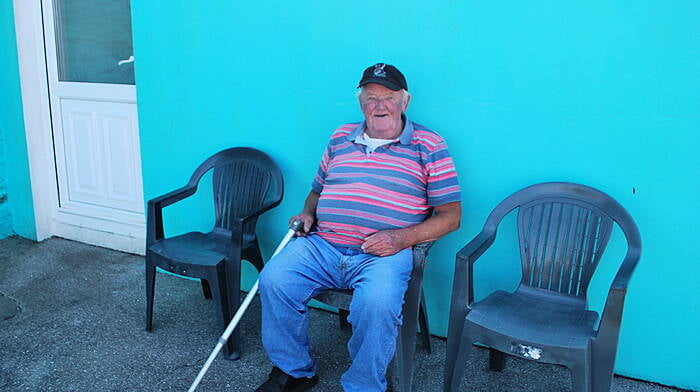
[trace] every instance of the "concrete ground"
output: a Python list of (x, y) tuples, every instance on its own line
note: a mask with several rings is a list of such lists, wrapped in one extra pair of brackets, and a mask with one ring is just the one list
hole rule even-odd
[[(123, 253), (56, 238), (39, 243), (13, 237), (0, 240), (0, 391), (186, 391), (213, 348), (221, 332), (216, 322), (212, 305), (204, 299), (199, 283), (164, 274), (157, 276), (153, 333), (145, 332), (145, 282), (143, 257)], [(570, 374), (565, 368), (508, 357), (506, 370), (501, 373), (486, 372), (487, 352), (477, 348), (466, 370), (461, 390), (494, 392), (503, 391), (571, 391)], [(270, 367), (260, 343), (260, 307), (257, 298), (241, 322), (244, 349), (241, 361), (216, 359), (197, 391), (252, 391), (265, 379)], [(338, 380), (349, 362), (345, 347), (348, 332), (339, 329), (336, 314), (318, 310), (310, 310), (311, 338), (319, 368), (320, 382), (312, 391), (340, 391)], [(419, 347), (416, 356), (414, 391), (441, 391), (446, 340), (432, 337), (433, 353), (429, 355)], [(675, 389), (617, 377), (613, 381), (612, 391), (664, 392)]]

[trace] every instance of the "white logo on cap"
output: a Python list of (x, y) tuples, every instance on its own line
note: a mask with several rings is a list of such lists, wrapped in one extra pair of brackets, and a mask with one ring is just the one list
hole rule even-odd
[(386, 64), (381, 63), (375, 65), (375, 70), (374, 68), (373, 75), (376, 77), (386, 77), (386, 73), (384, 69), (386, 65)]

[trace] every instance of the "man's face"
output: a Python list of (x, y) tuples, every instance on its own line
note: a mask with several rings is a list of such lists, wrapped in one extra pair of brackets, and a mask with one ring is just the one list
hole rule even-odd
[(359, 97), (361, 109), (365, 117), (367, 134), (371, 137), (376, 138), (390, 139), (398, 137), (402, 129), (402, 122), (401, 115), (405, 112), (409, 99), (408, 95), (404, 100), (404, 95), (402, 91), (394, 91), (379, 84), (371, 83), (364, 86)]

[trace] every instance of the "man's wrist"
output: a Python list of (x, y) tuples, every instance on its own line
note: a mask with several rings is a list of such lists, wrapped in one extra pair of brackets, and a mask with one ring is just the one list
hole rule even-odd
[(398, 242), (399, 247), (402, 249), (409, 248), (413, 246), (412, 238), (413, 231), (412, 227), (406, 227), (408, 228), (399, 229), (395, 231)]

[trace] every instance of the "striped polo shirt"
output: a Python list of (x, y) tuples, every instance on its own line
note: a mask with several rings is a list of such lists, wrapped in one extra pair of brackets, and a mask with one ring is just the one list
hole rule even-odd
[(405, 126), (399, 138), (391, 143), (377, 148), (372, 152), (362, 142), (362, 136), (365, 129), (365, 122), (345, 124), (334, 132), (320, 162), (317, 174), (312, 183), (312, 189), (320, 195), (316, 213), (317, 217), (317, 234), (335, 246), (359, 247), (369, 235), (382, 230), (403, 228), (423, 222), (431, 213), (433, 207), (459, 201), (461, 197), (455, 167), (444, 140), (439, 134), (405, 118)]

